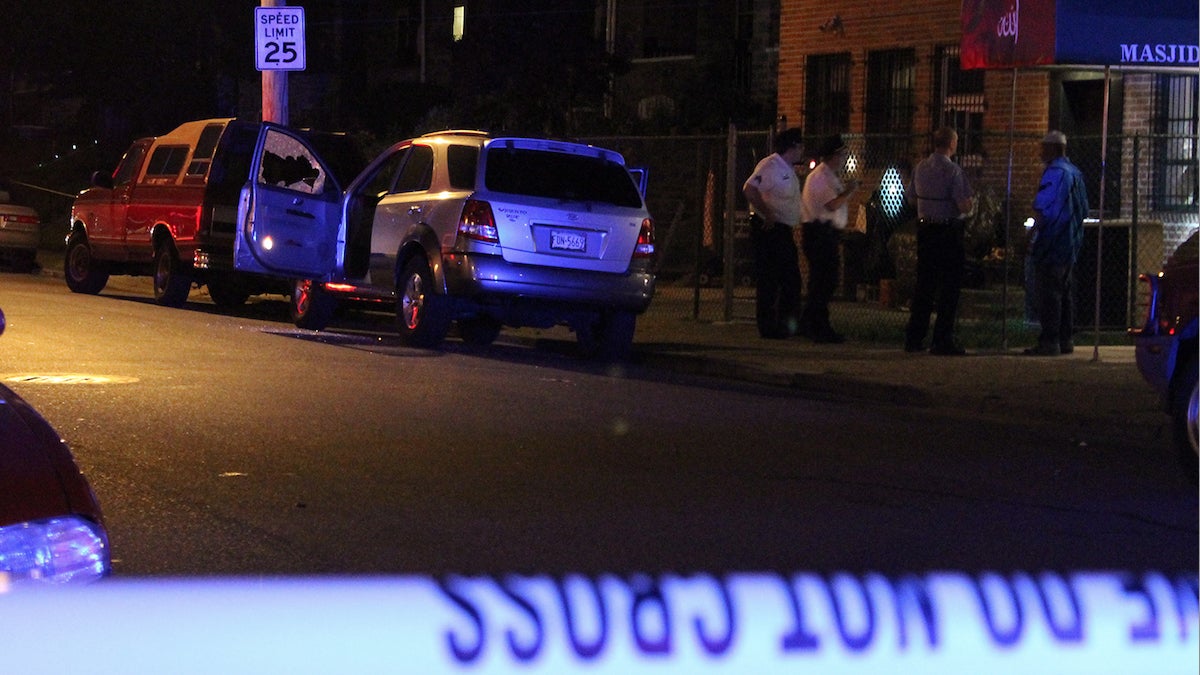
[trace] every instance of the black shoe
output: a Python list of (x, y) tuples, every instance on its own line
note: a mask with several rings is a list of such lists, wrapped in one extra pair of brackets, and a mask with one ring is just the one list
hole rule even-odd
[(845, 337), (831, 328), (816, 333), (812, 338), (814, 343), (823, 344), (840, 344), (845, 342)]
[(1039, 346), (1027, 348), (1022, 353), (1027, 356), (1058, 356), (1062, 353), (1059, 347), (1055, 345), (1037, 345)]
[(780, 340), (787, 339), (789, 336), (786, 331), (773, 331), (771, 332), (760, 332), (760, 337), (764, 339), (775, 340)]
[(1074, 346), (1073, 343), (1065, 343), (1060, 345), (1060, 354), (1065, 355), (1072, 354), (1074, 350)]
[(942, 356), (963, 356), (967, 353), (965, 349), (955, 344), (951, 343), (938, 345), (936, 344), (930, 348), (930, 354)]

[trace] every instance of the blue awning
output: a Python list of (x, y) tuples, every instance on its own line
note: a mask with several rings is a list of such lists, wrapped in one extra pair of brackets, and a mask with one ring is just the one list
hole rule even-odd
[(962, 68), (1006, 68), (1051, 65), (1141, 66), (1195, 68), (1200, 65), (1200, 5), (1192, 0), (1001, 0), (962, 0)]

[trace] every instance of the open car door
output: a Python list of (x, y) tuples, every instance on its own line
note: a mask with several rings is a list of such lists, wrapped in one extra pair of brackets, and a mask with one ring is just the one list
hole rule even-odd
[(252, 161), (249, 179), (239, 197), (237, 229), (234, 245), (234, 263), (237, 270), (285, 278), (319, 279), (332, 272), (335, 263), (336, 241), (340, 225), (342, 190), (327, 165), (300, 136), (281, 126), (263, 123)]

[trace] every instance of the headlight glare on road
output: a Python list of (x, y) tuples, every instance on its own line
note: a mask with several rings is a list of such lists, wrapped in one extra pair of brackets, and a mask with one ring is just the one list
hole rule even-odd
[(79, 517), (70, 516), (46, 520), (25, 522), (0, 528), (0, 579), (6, 578), (11, 584), (32, 581), (53, 584), (89, 582), (100, 578), (108, 573), (110, 564), (106, 538), (100, 525)]

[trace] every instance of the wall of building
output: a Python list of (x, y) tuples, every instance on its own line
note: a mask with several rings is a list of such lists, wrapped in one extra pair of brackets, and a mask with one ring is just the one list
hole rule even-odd
[[(849, 135), (866, 132), (867, 61), (871, 51), (913, 48), (916, 55), (915, 91), (916, 101), (911, 132), (923, 138), (936, 124), (934, 56), (938, 47), (958, 45), (961, 35), (961, 0), (929, 0), (923, 3), (883, 4), (869, 0), (847, 0), (834, 4), (809, 0), (782, 0), (780, 16), (778, 112), (789, 126), (803, 126), (805, 118), (806, 59), (815, 54), (851, 53), (851, 91)], [(964, 161), (975, 186), (1001, 196), (1008, 193), (1011, 180), (1012, 220), (1019, 236), (1021, 222), (1031, 214), (1030, 206), (1043, 166), (1040, 160), (1040, 139), (1050, 127), (1059, 124), (1052, 119), (1062, 100), (1052, 101), (1053, 96), (1064, 96), (1054, 79), (1065, 75), (1044, 70), (1000, 70), (985, 72), (983, 136), (981, 161)], [(1152, 133), (1154, 77), (1146, 74), (1124, 74), (1123, 105), (1118, 111), (1120, 128), (1109, 127), (1110, 138), (1121, 135), (1120, 181), (1110, 180), (1109, 189), (1119, 190), (1120, 217), (1129, 219), (1136, 210), (1140, 219), (1164, 221), (1164, 256), (1195, 227), (1195, 214), (1161, 214), (1150, 211), (1151, 162), (1149, 143), (1141, 144), (1136, 166), (1131, 135)], [(928, 152), (928, 142), (916, 144), (913, 155), (920, 156)], [(868, 173), (862, 176), (869, 189), (879, 178)], [(1080, 167), (1086, 171), (1099, 171), (1098, 155), (1094, 166)], [(1092, 208), (1099, 208), (1099, 195), (1091, 195)]]
[[(937, 48), (959, 44), (960, 36), (960, 0), (934, 0), (918, 4), (883, 5), (869, 0), (848, 0), (835, 5), (807, 0), (784, 0), (781, 7), (778, 112), (793, 126), (802, 126), (805, 118), (805, 63), (809, 55), (849, 52), (852, 60), (850, 128), (845, 132), (858, 135), (865, 131), (868, 54), (874, 50), (913, 48), (916, 54), (915, 99), (912, 134), (925, 135), (935, 126), (934, 57)], [(978, 184), (1003, 192), (1007, 184), (1009, 148), (1007, 136), (1011, 119), (1015, 136), (1021, 140), (1013, 146), (1014, 203), (1025, 203), (1032, 195), (1019, 186), (1035, 185), (1041, 168), (1037, 145), (1028, 139), (1044, 134), (1048, 123), (1048, 75), (1043, 72), (1024, 72), (1017, 75), (1015, 104), (1011, 71), (994, 71), (985, 75), (984, 162), (972, 171)], [(928, 142), (914, 147), (917, 158), (928, 152)]]

